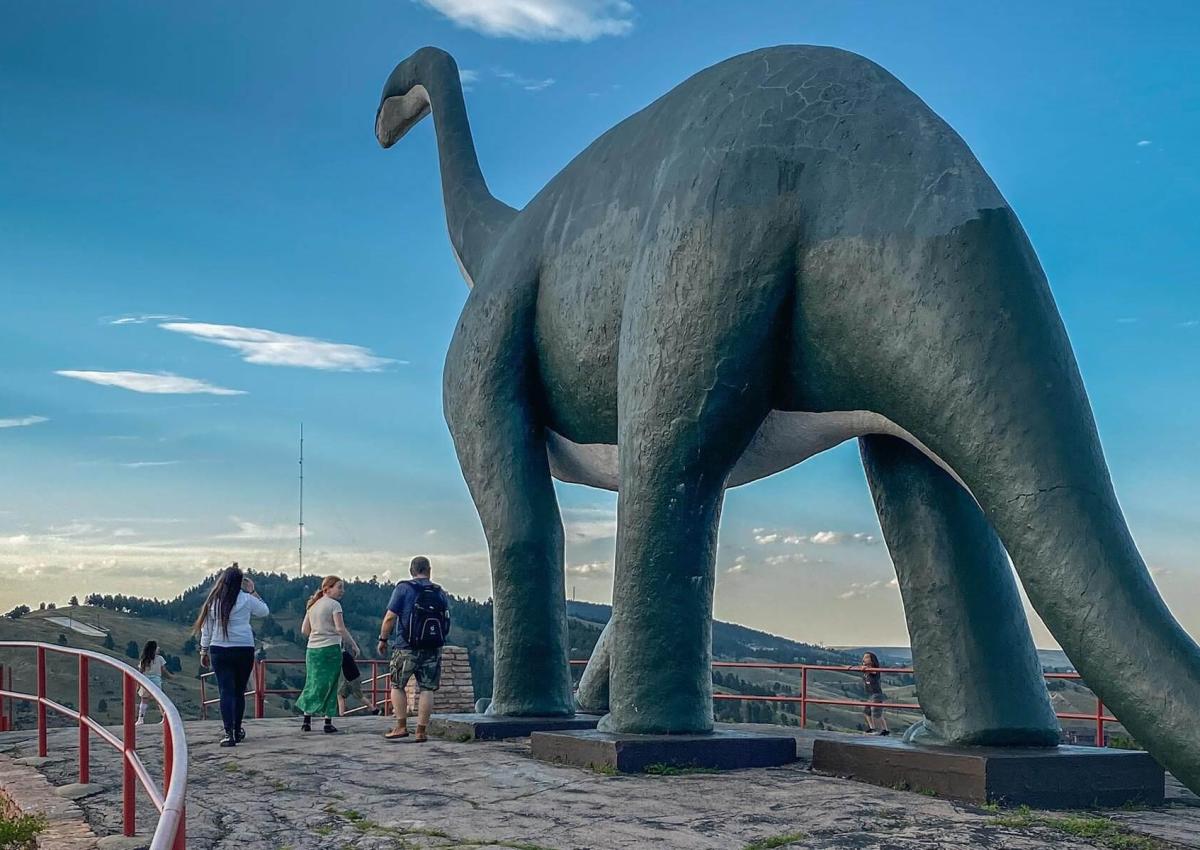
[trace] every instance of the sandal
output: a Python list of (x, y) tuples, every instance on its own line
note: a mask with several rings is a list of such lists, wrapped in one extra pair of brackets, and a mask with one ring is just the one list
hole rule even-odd
[(428, 741), (426, 727), (422, 725), (417, 725), (414, 737), (414, 743), (420, 743)]
[(408, 731), (406, 726), (401, 726), (397, 727), (394, 727), (384, 734), (385, 739), (390, 740), (395, 740), (408, 737), (410, 733)]

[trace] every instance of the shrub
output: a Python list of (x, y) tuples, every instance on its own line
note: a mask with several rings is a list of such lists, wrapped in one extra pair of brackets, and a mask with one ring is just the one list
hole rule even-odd
[(47, 821), (45, 817), (40, 815), (18, 815), (14, 817), (7, 817), (0, 813), (0, 850), (23, 850), (34, 847), (36, 836), (47, 828)]

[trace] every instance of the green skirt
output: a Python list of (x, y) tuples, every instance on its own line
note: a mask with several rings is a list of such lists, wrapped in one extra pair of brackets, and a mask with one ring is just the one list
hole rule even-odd
[(305, 715), (329, 717), (338, 716), (337, 693), (341, 671), (342, 648), (336, 645), (315, 649), (309, 648), (306, 653), (306, 678), (304, 688), (296, 702), (296, 708)]

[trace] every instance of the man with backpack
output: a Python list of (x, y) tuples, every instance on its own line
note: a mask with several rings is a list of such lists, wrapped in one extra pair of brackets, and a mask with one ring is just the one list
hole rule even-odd
[(427, 741), (427, 728), (433, 705), (433, 693), (439, 687), (442, 649), (450, 627), (448, 598), (444, 591), (430, 580), (431, 566), (427, 557), (419, 556), (413, 559), (410, 566), (411, 580), (398, 583), (392, 594), (381, 628), (379, 646), (381, 654), (390, 649), (391, 699), (396, 718), (395, 725), (384, 736), (391, 741), (409, 736), (407, 725), (408, 709), (405, 688), (409, 678), (415, 677), (419, 692), (417, 725), (414, 737), (415, 742)]

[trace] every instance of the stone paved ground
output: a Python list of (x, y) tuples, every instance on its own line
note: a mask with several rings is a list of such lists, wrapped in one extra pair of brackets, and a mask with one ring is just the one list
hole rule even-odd
[[(375, 717), (343, 720), (344, 734), (329, 737), (317, 732), (302, 736), (294, 720), (251, 721), (248, 742), (234, 749), (218, 749), (214, 723), (187, 723), (192, 750), (188, 808), (189, 848), (196, 850), (418, 850), (468, 847), (537, 850), (695, 850), (778, 846), (768, 842), (792, 836), (796, 848), (971, 848), (1200, 847), (1200, 802), (1175, 787), (1171, 804), (1156, 810), (1106, 812), (1112, 823), (1067, 822), (1067, 828), (1126, 829), (1146, 840), (1111, 843), (1082, 839), (1040, 821), (1063, 815), (1034, 813), (997, 824), (1002, 814), (927, 797), (812, 774), (803, 761), (785, 768), (677, 776), (606, 776), (531, 760), (525, 742), (431, 742), (424, 745), (384, 742), (379, 736), (386, 722)], [(112, 790), (79, 802), (98, 835), (118, 833), (120, 805), (116, 755), (106, 747), (94, 747), (94, 778)], [(51, 735), (52, 763), (41, 768), (54, 784), (75, 782), (70, 730)], [(31, 755), (34, 746), (27, 732), (0, 736), (0, 750), (14, 756)], [(144, 802), (138, 822), (146, 833), (153, 828), (152, 808)], [(151, 743), (143, 756), (156, 776), (159, 769), (158, 749)], [(811, 750), (811, 737), (801, 739), (801, 754)], [(144, 740), (158, 740), (157, 729)]]

